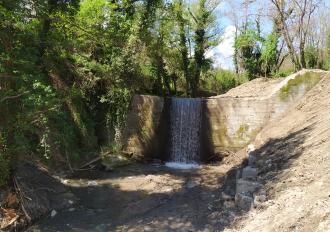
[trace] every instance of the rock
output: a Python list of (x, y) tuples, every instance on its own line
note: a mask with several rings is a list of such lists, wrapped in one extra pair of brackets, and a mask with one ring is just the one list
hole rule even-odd
[(56, 216), (57, 215), (57, 211), (56, 210), (52, 210), (51, 212), (51, 216), (52, 218)]
[(113, 154), (106, 156), (102, 161), (102, 165), (104, 166), (106, 171), (111, 171), (119, 167), (125, 166), (132, 163), (132, 161), (128, 158), (123, 155), (119, 154), (114, 155)]
[(253, 193), (262, 187), (263, 185), (258, 182), (245, 180), (243, 179), (238, 179), (236, 183), (236, 193)]
[(242, 174), (242, 178), (246, 180), (256, 180), (258, 175), (258, 171), (257, 168), (253, 168), (249, 166), (248, 166), (244, 168), (243, 167)]
[(99, 184), (95, 181), (88, 181), (87, 184), (89, 186), (96, 186)]
[(254, 198), (255, 197), (259, 195), (263, 195), (266, 196), (267, 194), (265, 190), (263, 189), (259, 189), (259, 190), (253, 193)]
[(234, 197), (230, 195), (225, 193), (226, 192), (221, 192), (221, 196), (223, 200), (228, 201), (229, 200), (233, 200), (234, 198)]
[(198, 183), (194, 181), (189, 181), (186, 185), (187, 188), (190, 189), (195, 187), (198, 186)]
[(61, 183), (65, 185), (66, 185), (70, 182), (66, 179), (61, 179)]
[(242, 193), (237, 193), (235, 196), (235, 202), (236, 206), (237, 206), (242, 209), (247, 210), (249, 210), (253, 204), (253, 198)]
[(253, 193), (254, 201), (254, 207), (259, 208), (263, 207), (262, 206), (262, 202), (263, 203), (267, 201), (266, 192), (264, 189), (262, 189), (258, 190), (259, 191)]
[(68, 212), (69, 211), (71, 212), (75, 211), (75, 208), (69, 208)]
[(262, 203), (266, 201), (267, 199), (268, 198), (264, 195), (259, 195), (254, 197), (254, 202), (258, 202)]
[(254, 151), (255, 150), (255, 146), (253, 144), (249, 144), (247, 148), (247, 152), (248, 154)]
[(233, 200), (228, 200), (223, 203), (224, 207), (228, 209), (229, 208), (234, 208), (235, 206), (235, 201)]
[(224, 218), (220, 218), (219, 221), (219, 223), (223, 225), (227, 225), (229, 223), (228, 219)]

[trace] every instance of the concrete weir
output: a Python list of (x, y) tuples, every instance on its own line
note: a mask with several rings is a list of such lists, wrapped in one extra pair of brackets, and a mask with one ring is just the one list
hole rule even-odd
[[(260, 84), (251, 89), (251, 83), (249, 83), (250, 88), (245, 88), (244, 85), (236, 88), (223, 95), (202, 99), (201, 106), (202, 110), (201, 121), (201, 129), (199, 143), (194, 145), (200, 146), (200, 161), (205, 162), (214, 154), (237, 150), (243, 148), (253, 140), (257, 134), (268, 121), (279, 116), (308, 92), (321, 79), (323, 71), (317, 70), (302, 70), (283, 79), (267, 81), (256, 80)], [(176, 143), (171, 136), (171, 127), (170, 112), (172, 102), (170, 98), (166, 98), (144, 95), (135, 95), (132, 100), (127, 119), (127, 126), (124, 132), (123, 141), (125, 145), (125, 150), (137, 156), (143, 156), (149, 158), (155, 158), (167, 161), (171, 159), (171, 150), (176, 149), (170, 146)]]

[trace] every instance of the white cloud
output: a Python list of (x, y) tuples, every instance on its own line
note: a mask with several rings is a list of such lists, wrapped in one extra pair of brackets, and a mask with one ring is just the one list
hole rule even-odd
[(217, 46), (210, 50), (206, 53), (206, 57), (212, 59), (215, 67), (220, 67), (226, 69), (233, 69), (233, 63), (234, 47), (235, 30), (236, 30), (235, 26), (231, 25), (230, 25), (225, 28), (223, 36), (221, 38), (220, 42)]

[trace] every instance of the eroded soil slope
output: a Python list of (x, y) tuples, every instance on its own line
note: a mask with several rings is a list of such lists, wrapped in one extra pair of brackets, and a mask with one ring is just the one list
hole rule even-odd
[(273, 121), (265, 127), (257, 137), (255, 142), (258, 168), (262, 171), (259, 175), (260, 180), (265, 183), (269, 200), (258, 209), (254, 209), (240, 219), (225, 232), (242, 231), (261, 231), (265, 232), (276, 231), (297, 231), (301, 232), (320, 231), (330, 231), (330, 75), (326, 74), (324, 78), (294, 107), (285, 114), (281, 119)]

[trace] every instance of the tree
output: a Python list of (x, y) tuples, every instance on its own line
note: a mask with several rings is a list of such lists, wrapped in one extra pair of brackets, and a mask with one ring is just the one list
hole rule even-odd
[(205, 57), (206, 50), (213, 46), (218, 34), (215, 29), (214, 25), (215, 19), (213, 12), (218, 7), (218, 2), (216, 1), (199, 0), (195, 14), (190, 9), (189, 11), (193, 21), (195, 23), (194, 42), (195, 46), (194, 47), (194, 57), (193, 72), (192, 76), (190, 80), (191, 94), (192, 98), (197, 96), (197, 92), (199, 88), (199, 83), (202, 70), (206, 67), (209, 63)]
[[(279, 0), (271, 0), (271, 1), (275, 7), (276, 13), (278, 16), (280, 31), (286, 43), (289, 53), (292, 62), (296, 70), (307, 67), (306, 66), (305, 49), (307, 37), (310, 29), (311, 18), (321, 1), (319, 0), (295, 0), (291, 1)], [(296, 42), (298, 45), (296, 49)]]
[(182, 70), (183, 74), (186, 84), (185, 89), (186, 87), (186, 93), (188, 96), (191, 95), (191, 89), (190, 82), (191, 84), (189, 69), (189, 63), (187, 42), (186, 27), (188, 22), (189, 21), (184, 18), (184, 13), (183, 0), (178, 0), (175, 5), (175, 9), (177, 22), (179, 26), (179, 41), (180, 39), (179, 45), (180, 57), (181, 55)]
[(239, 56), (240, 64), (245, 71), (249, 80), (256, 78), (257, 76), (261, 74), (261, 47), (262, 39), (259, 31), (258, 26), (254, 27), (254, 24), (248, 23), (243, 29), (237, 37), (234, 45), (238, 52)]

